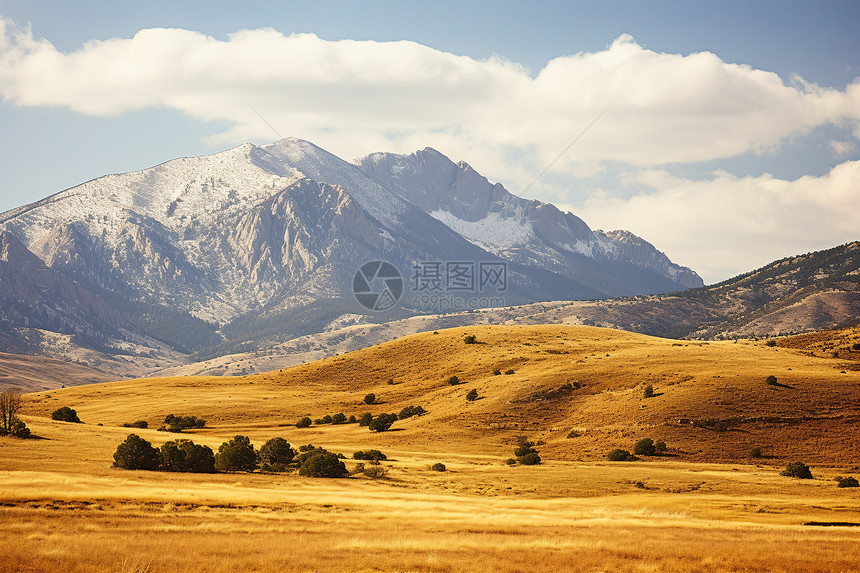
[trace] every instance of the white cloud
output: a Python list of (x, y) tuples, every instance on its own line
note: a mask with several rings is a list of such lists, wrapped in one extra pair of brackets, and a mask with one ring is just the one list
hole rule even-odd
[(860, 239), (860, 161), (849, 161), (838, 165), (822, 177), (805, 176), (793, 181), (781, 180), (768, 175), (741, 178), (722, 172), (716, 173), (711, 181), (693, 181), (677, 178), (662, 170), (645, 170), (626, 174), (625, 180), (628, 185), (641, 188), (641, 192), (629, 199), (595, 197), (575, 211), (593, 226), (626, 229), (646, 238), (676, 261), (694, 268), (709, 284), (756, 268), (780, 258)]
[(554, 58), (533, 78), (519, 65), (496, 58), (481, 61), (436, 50), (413, 42), (327, 41), (310, 34), (283, 35), (271, 29), (242, 30), (221, 41), (193, 31), (177, 29), (143, 29), (132, 38), (89, 42), (73, 53), (63, 53), (7, 21), (0, 23), (0, 96), (19, 106), (63, 106), (84, 114), (103, 116), (149, 107), (174, 108), (198, 119), (228, 122), (229, 129), (213, 137), (213, 143), (226, 144), (271, 137), (271, 130), (254, 114), (255, 109), (283, 134), (307, 138), (347, 157), (378, 150), (409, 151), (429, 145), (474, 162), (476, 167), (516, 185), (528, 182), (500, 159), (516, 152), (531, 173), (557, 155), (601, 110), (610, 109), (581, 143), (554, 168), (555, 172), (577, 172), (607, 160), (642, 165), (696, 162), (772, 148), (784, 138), (806, 132), (823, 123), (848, 123), (860, 131), (860, 83), (851, 84), (843, 91), (818, 87), (797, 78), (787, 86), (776, 74), (724, 62), (711, 52), (686, 55), (653, 53), (624, 35), (603, 51)]

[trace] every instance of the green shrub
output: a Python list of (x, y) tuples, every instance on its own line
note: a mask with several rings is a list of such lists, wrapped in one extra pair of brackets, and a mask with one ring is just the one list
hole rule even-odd
[(406, 419), (415, 416), (421, 416), (427, 412), (420, 406), (409, 406), (402, 409), (398, 415), (398, 419)]
[(378, 465), (372, 465), (367, 467), (364, 467), (363, 472), (365, 476), (373, 479), (377, 479), (387, 477), (388, 471), (384, 466)]
[(531, 442), (524, 436), (519, 436), (517, 439), (517, 445), (514, 450), (514, 455), (518, 463), (525, 465), (534, 465), (540, 463), (541, 459), (538, 452), (534, 447), (535, 443)]
[(771, 375), (765, 379), (766, 384), (771, 385), (776, 385), (778, 384), (778, 380), (775, 376)]
[(82, 423), (78, 416), (77, 411), (67, 406), (64, 406), (54, 411), (51, 416), (53, 420), (60, 421), (75, 423)]
[(303, 418), (299, 420), (296, 424), (297, 429), (298, 428), (306, 428), (311, 426), (312, 422), (311, 418), (309, 417), (303, 417)]
[(373, 393), (368, 393), (364, 398), (363, 400), (365, 404), (370, 405), (375, 403), (376, 401), (376, 395)]
[(347, 423), (351, 423), (349, 424), (356, 423), (358, 421), (355, 415), (350, 415), (347, 421)]
[(390, 414), (383, 413), (373, 418), (370, 422), (368, 426), (371, 431), (380, 432), (387, 431), (393, 424), (398, 419), (397, 415), (392, 413)]
[(337, 455), (320, 448), (314, 451), (308, 453), (311, 454), (303, 460), (299, 468), (299, 475), (310, 477), (325, 478), (339, 478), (347, 476), (349, 473), (345, 465)]
[(506, 460), (505, 463), (510, 466), (514, 466), (517, 465), (517, 460), (513, 458), (510, 458)]
[(0, 428), (0, 436), (5, 435), (25, 439), (31, 437), (31, 432), (24, 422), (16, 417), (14, 417), (9, 423), (8, 429)]
[(450, 385), (456, 385), (460, 384), (460, 380), (458, 376), (454, 375), (449, 378), (447, 382)]
[(197, 428), (201, 428), (205, 426), (205, 420), (192, 416), (177, 416), (170, 414), (164, 418), (164, 425), (160, 429), (164, 431), (176, 432), (180, 432), (186, 429)]
[(122, 424), (122, 427), (132, 428), (147, 429), (148, 427), (148, 422), (144, 420), (139, 420), (134, 422)]
[(628, 461), (636, 458), (628, 451), (621, 449), (615, 449), (608, 454), (608, 461)]
[(667, 451), (667, 444), (663, 441), (658, 441), (656, 442), (655, 443), (655, 453), (657, 454), (661, 454)]
[(434, 463), (434, 464), (430, 466), (430, 470), (440, 472), (446, 472), (447, 470), (445, 464), (441, 463)]
[(501, 370), (497, 369), (494, 369), (493, 371), (493, 375), (500, 375), (502, 374)]
[(372, 461), (387, 461), (387, 456), (383, 452), (373, 449), (368, 450), (360, 451), (355, 451), (352, 457), (357, 460)]
[(365, 413), (359, 418), (358, 423), (360, 427), (369, 426), (374, 416), (370, 413)]
[(333, 423), (333, 418), (332, 416), (327, 414), (321, 418), (315, 420), (314, 423), (318, 425), (330, 424)]
[(466, 395), (466, 400), (469, 401), (473, 401), (477, 400), (478, 396), (478, 391), (475, 389), (471, 389)]
[(860, 483), (856, 478), (848, 476), (847, 477), (839, 476), (835, 478), (838, 488), (855, 488), (860, 487)]
[(151, 445), (151, 443), (141, 438), (135, 434), (130, 434), (125, 441), (120, 444), (114, 454), (114, 461), (113, 466), (125, 469), (138, 470), (157, 470), (160, 464), (160, 458), (159, 451)]
[(215, 473), (215, 457), (213, 451), (208, 446), (195, 444), (190, 440), (181, 439), (174, 441), (169, 441), (162, 445), (160, 452), (160, 469), (164, 471), (202, 473)]
[(779, 475), (804, 479), (813, 479), (813, 477), (809, 466), (801, 462), (791, 462)]
[(215, 457), (215, 465), (216, 469), (224, 471), (253, 471), (256, 467), (257, 455), (252, 444), (247, 436), (237, 435), (228, 442), (222, 443)]
[(643, 390), (643, 394), (644, 398), (650, 398), (654, 396), (654, 392), (653, 385), (649, 383), (647, 384), (646, 384)]
[(526, 465), (535, 465), (541, 463), (541, 458), (537, 452), (533, 452), (522, 456), (516, 457), (519, 464)]
[(295, 456), (295, 452), (287, 440), (280, 437), (274, 437), (265, 442), (258, 452), (258, 460), (263, 463), (270, 464), (289, 465)]
[(513, 375), (515, 372), (515, 370), (513, 369), (509, 369), (504, 372), (505, 375)]
[(334, 424), (341, 424), (346, 423), (347, 419), (346, 415), (343, 413), (338, 413), (331, 417)]
[(475, 335), (468, 334), (470, 335), (464, 335), (464, 343), (467, 344), (475, 344), (477, 343), (477, 339)]
[(637, 455), (653, 456), (656, 452), (656, 447), (654, 441), (650, 438), (645, 438), (638, 441), (634, 446), (634, 454)]

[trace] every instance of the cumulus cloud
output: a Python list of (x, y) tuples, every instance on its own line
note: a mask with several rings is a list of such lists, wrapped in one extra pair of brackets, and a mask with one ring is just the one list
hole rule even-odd
[[(106, 116), (149, 107), (173, 108), (199, 119), (226, 122), (229, 128), (213, 137), (213, 143), (224, 144), (271, 137), (270, 130), (254, 111), (261, 113), (280, 133), (308, 138), (341, 155), (352, 156), (382, 149), (406, 152), (429, 145), (466, 158), (517, 157), (544, 166), (592, 119), (609, 108), (584, 142), (555, 166), (556, 173), (593, 168), (606, 160), (645, 166), (704, 161), (773, 148), (783, 139), (827, 123), (860, 125), (860, 84), (852, 84), (844, 91), (821, 88), (796, 78), (786, 85), (776, 74), (724, 62), (711, 52), (682, 55), (652, 52), (624, 35), (604, 50), (554, 58), (533, 77), (525, 67), (497, 58), (478, 60), (433, 49), (413, 42), (327, 41), (310, 34), (284, 35), (272, 29), (242, 30), (221, 41), (197, 32), (179, 29), (143, 29), (132, 38), (89, 42), (72, 53), (61, 53), (52, 44), (7, 21), (0, 23), (0, 96), (19, 106), (61, 106), (89, 115)], [(499, 177), (521, 178), (501, 160), (486, 159), (476, 167), (492, 170)]]
[(645, 237), (678, 262), (693, 266), (706, 282), (711, 283), (757, 268), (779, 258), (860, 239), (860, 161), (847, 161), (836, 166), (826, 175), (819, 177), (806, 176), (790, 181), (767, 175), (756, 177), (739, 177), (719, 171), (708, 181), (692, 181), (675, 177), (663, 170), (643, 170), (626, 174), (625, 184), (641, 190), (631, 198), (605, 197), (591, 199), (575, 211), (592, 225), (626, 229)]

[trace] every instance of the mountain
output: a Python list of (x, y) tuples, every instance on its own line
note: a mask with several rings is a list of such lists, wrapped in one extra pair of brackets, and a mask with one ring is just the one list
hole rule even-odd
[[(696, 273), (674, 264), (644, 240), (622, 231), (607, 233), (592, 231), (579, 219), (548, 204), (519, 199), (476, 173), (465, 163), (456, 164), (429, 148), (408, 157), (378, 153), (351, 164), (303, 140), (287, 139), (262, 148), (249, 144), (209, 156), (177, 159), (142, 171), (104, 176), (0, 215), (3, 258), (0, 262), (1, 349), (78, 361), (118, 375), (140, 375), (155, 368), (237, 352), (257, 351), (305, 335), (352, 323), (375, 322), (446, 310), (443, 305), (474, 299), (498, 306), (552, 300), (573, 300), (672, 291), (702, 284)], [(369, 261), (386, 261), (399, 273), (403, 300), (383, 313), (368, 312), (353, 295), (358, 268)], [(393, 277), (368, 276), (362, 287), (392, 297)]]

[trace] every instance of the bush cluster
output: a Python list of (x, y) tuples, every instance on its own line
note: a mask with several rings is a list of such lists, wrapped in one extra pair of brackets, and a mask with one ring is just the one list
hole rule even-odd
[(652, 438), (645, 438), (636, 442), (633, 454), (638, 455), (653, 456), (665, 452), (667, 448), (666, 443), (662, 441), (655, 442)]
[(367, 450), (359, 451), (354, 452), (352, 457), (357, 460), (377, 462), (382, 461), (387, 461), (387, 456), (382, 452), (378, 450), (372, 449)]
[(215, 473), (215, 456), (210, 447), (195, 444), (186, 438), (174, 441), (169, 441), (162, 445), (160, 452), (160, 470), (165, 471), (203, 473)]
[(517, 445), (514, 450), (514, 454), (516, 462), (522, 465), (535, 465), (541, 463), (541, 459), (538, 452), (534, 447), (535, 443), (530, 441), (524, 436), (519, 436), (517, 439)]
[(473, 401), (477, 400), (478, 396), (478, 391), (475, 389), (471, 389), (466, 395), (466, 400), (469, 401)]
[(460, 380), (458, 376), (454, 375), (447, 380), (448, 384), (454, 386), (452, 385), (456, 385), (460, 384)]
[(608, 455), (608, 461), (632, 461), (638, 459), (633, 455), (629, 451), (621, 449), (616, 449), (611, 451)]
[(300, 453), (296, 458), (299, 468), (299, 475), (310, 477), (329, 478), (339, 478), (347, 476), (349, 473), (339, 455), (328, 451), (323, 448), (314, 446), (309, 444), (300, 448)]
[(447, 471), (445, 464), (437, 462), (430, 466), (430, 470), (432, 471), (443, 472)]
[(464, 336), (464, 343), (467, 344), (475, 344), (477, 343), (477, 339), (475, 335), (474, 335), (469, 334)]
[(75, 423), (82, 423), (78, 416), (77, 411), (67, 406), (64, 406), (54, 411), (51, 416), (53, 420)]
[(837, 476), (835, 479), (839, 488), (855, 488), (860, 487), (860, 483), (856, 478), (849, 476)]
[(123, 423), (122, 427), (132, 428), (147, 429), (148, 427), (148, 422), (144, 420), (137, 420), (139, 421)]
[(421, 406), (409, 406), (402, 409), (398, 415), (398, 419), (406, 419), (415, 416), (420, 416), (426, 413), (426, 410)]
[(803, 479), (813, 479), (813, 477), (809, 466), (801, 462), (797, 461), (788, 464), (785, 470), (783, 470), (779, 475)]
[(170, 414), (165, 417), (163, 426), (159, 429), (160, 431), (179, 432), (188, 429), (205, 427), (206, 421), (195, 416), (177, 416)]
[(369, 423), (368, 426), (371, 431), (380, 432), (389, 430), (393, 423), (398, 420), (397, 414), (391, 413), (383, 413), (372, 418)]

